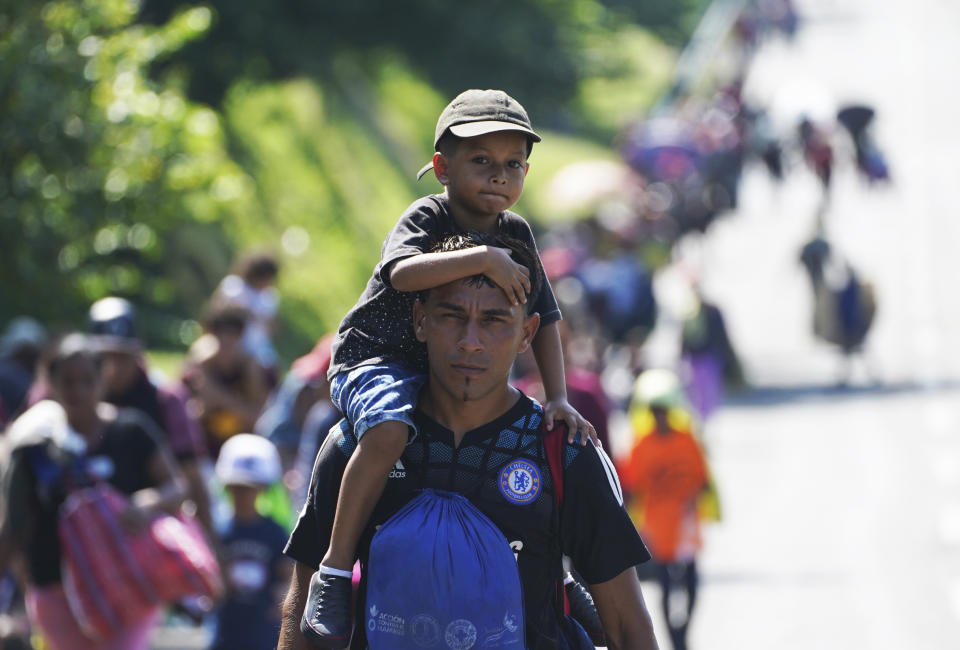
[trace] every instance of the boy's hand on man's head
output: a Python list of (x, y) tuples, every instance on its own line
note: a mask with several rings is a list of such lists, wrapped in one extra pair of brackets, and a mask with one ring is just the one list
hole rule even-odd
[(529, 270), (523, 265), (519, 264), (512, 259), (509, 249), (491, 246), (487, 246), (487, 259), (484, 274), (504, 291), (509, 301), (514, 305), (527, 303), (527, 295), (531, 288)]
[(549, 401), (544, 405), (544, 418), (547, 430), (552, 430), (555, 420), (562, 420), (567, 424), (568, 432), (568, 443), (574, 443), (577, 433), (581, 434), (580, 446), (586, 446), (588, 438), (596, 446), (601, 446), (596, 431), (593, 425), (579, 414), (577, 410), (564, 399)]

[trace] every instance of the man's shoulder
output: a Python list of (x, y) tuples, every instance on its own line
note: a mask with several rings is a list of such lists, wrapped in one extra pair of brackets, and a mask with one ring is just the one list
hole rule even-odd
[[(562, 464), (563, 469), (567, 470), (574, 461), (586, 450), (593, 446), (589, 443), (585, 446), (581, 445), (582, 434), (578, 433), (574, 436), (573, 442), (569, 442), (569, 431), (566, 424), (562, 421), (556, 421), (553, 429), (547, 430), (541, 421), (539, 424), (539, 431), (538, 435), (542, 437), (546, 440), (553, 436), (559, 437), (560, 441), (555, 442), (553, 445), (547, 444), (547, 448), (552, 447), (559, 450), (561, 454)], [(542, 407), (535, 400), (531, 400), (537, 405), (541, 419), (543, 414)]]
[(128, 435), (128, 432), (134, 431), (139, 435), (149, 438), (157, 438), (160, 434), (158, 431), (158, 425), (145, 413), (139, 409), (132, 407), (121, 407), (115, 409), (115, 418), (109, 420), (106, 426), (106, 430), (116, 435)]
[[(526, 395), (521, 392), (517, 402), (502, 416), (505, 429), (512, 430), (527, 436), (541, 437), (547, 433), (543, 425), (543, 407), (537, 400)], [(499, 418), (492, 422), (498, 422)]]
[(589, 440), (586, 445), (581, 445), (581, 434), (577, 434), (572, 442), (567, 441), (566, 428), (561, 431), (564, 438), (562, 449), (563, 472), (567, 478), (577, 481), (586, 481), (591, 484), (598, 485), (608, 485), (615, 498), (623, 505), (623, 493), (615, 465), (602, 446), (595, 445)]
[(564, 438), (564, 443), (562, 448), (563, 456), (563, 467), (566, 471), (579, 457), (585, 453), (590, 453), (596, 450), (589, 441), (586, 446), (581, 445), (581, 434), (576, 435), (572, 443), (567, 440), (566, 428), (561, 434)]
[[(545, 433), (542, 425), (543, 419), (543, 410), (541, 405), (534, 399), (520, 393), (518, 401), (504, 413), (492, 419), (476, 431), (484, 435), (483, 442), (478, 442), (479, 438), (474, 438), (474, 444), (493, 445), (499, 449), (528, 450), (534, 447)], [(443, 427), (441, 423), (436, 422), (418, 410), (414, 416), (419, 428), (428, 436), (434, 427)]]
[(172, 381), (167, 377), (159, 375), (152, 375), (147, 378), (155, 388), (156, 392), (157, 400), (161, 407), (169, 410), (186, 411), (186, 401), (184, 393), (184, 387), (181, 383)]
[(342, 418), (329, 429), (324, 444), (325, 446), (329, 445), (336, 449), (337, 453), (346, 457), (350, 457), (356, 449), (358, 442), (352, 428), (346, 418)]

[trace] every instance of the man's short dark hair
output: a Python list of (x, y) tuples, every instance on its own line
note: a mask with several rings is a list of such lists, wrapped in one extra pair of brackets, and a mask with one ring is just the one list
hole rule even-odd
[[(526, 267), (529, 271), (530, 289), (528, 296), (534, 296), (538, 294), (544, 282), (543, 270), (537, 255), (525, 242), (512, 237), (500, 234), (495, 235), (481, 232), (472, 231), (450, 235), (441, 240), (429, 252), (452, 252), (485, 245), (509, 249), (512, 260)], [(491, 279), (484, 275), (479, 274), (471, 277), (464, 278), (463, 282), (471, 286), (497, 286)], [(532, 313), (534, 308), (534, 300), (527, 300), (526, 309), (528, 314)], [(430, 290), (420, 291), (420, 300), (426, 302)]]
[(44, 367), (48, 378), (55, 380), (62, 368), (68, 363), (78, 359), (89, 361), (94, 367), (98, 367), (97, 358), (94, 353), (90, 339), (85, 334), (73, 332), (65, 335), (52, 343), (45, 356)]

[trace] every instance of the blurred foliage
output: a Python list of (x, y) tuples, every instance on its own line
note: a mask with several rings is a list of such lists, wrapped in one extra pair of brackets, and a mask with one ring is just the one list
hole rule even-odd
[(530, 160), (530, 170), (525, 180), (523, 195), (514, 210), (533, 221), (535, 227), (548, 228), (553, 225), (571, 221), (567, 213), (560, 214), (553, 211), (551, 196), (551, 182), (555, 174), (571, 162), (589, 160), (618, 160), (617, 152), (608, 145), (603, 145), (580, 138), (576, 138), (555, 133), (548, 133), (542, 142), (536, 145)]
[[(584, 47), (624, 25), (641, 25), (667, 36), (675, 45), (683, 42), (689, 34), (706, 0), (649, 0), (639, 3), (622, 0), (494, 0), (447, 3), (431, 0), (398, 3), (392, 0), (359, 0), (338, 3), (295, 0), (279, 3), (262, 0), (211, 0), (218, 19), (208, 37), (190, 44), (157, 68), (184, 66), (190, 69), (189, 96), (216, 106), (226, 94), (233, 79), (277, 80), (304, 75), (319, 79), (331, 77), (331, 62), (343, 53), (352, 56), (366, 73), (373, 75), (384, 56), (397, 58), (422, 74), (427, 82), (449, 98), (468, 87), (523, 89), (524, 106), (539, 118), (540, 125), (564, 129), (578, 121), (568, 106), (579, 94), (581, 82), (596, 75), (595, 60), (583, 56)], [(140, 19), (149, 22), (165, 22), (182, 4), (181, 0), (144, 0)]]
[(162, 385), (168, 384), (178, 378), (183, 368), (186, 356), (182, 350), (159, 349), (149, 349), (145, 351), (145, 356), (153, 379)]
[(581, 51), (584, 68), (590, 71), (579, 84), (577, 94), (571, 103), (580, 119), (576, 126), (576, 133), (592, 136), (594, 140), (607, 144), (623, 127), (641, 118), (653, 99), (658, 98), (670, 83), (675, 54), (648, 31), (628, 23), (617, 28), (596, 33), (589, 39), (585, 39)]
[(4, 116), (0, 133), (0, 272), (7, 289), (0, 308), (2, 318), (25, 312), (53, 324), (77, 326), (77, 318), (92, 301), (109, 294), (128, 296), (146, 307), (143, 322), (148, 337), (170, 341), (178, 340), (182, 323), (174, 314), (192, 313), (207, 294), (198, 278), (215, 281), (232, 246), (224, 231), (229, 218), (247, 213), (253, 182), (228, 155), (217, 112), (186, 100), (175, 79), (162, 84), (145, 78), (146, 66), (202, 34), (212, 19), (208, 8), (192, 8), (177, 14), (161, 27), (135, 25), (136, 4), (122, 0), (100, 0), (87, 2), (16, 3), (3, 11), (0, 33), (0, 103)]
[(654, 33), (665, 42), (676, 47), (684, 45), (691, 35), (700, 16), (708, 4), (705, 0), (644, 0), (640, 2), (633, 0), (602, 0), (605, 5), (625, 22), (640, 25)]
[[(549, 221), (541, 194), (550, 176), (568, 161), (610, 155), (609, 143), (621, 126), (647, 108), (668, 85), (674, 52), (632, 20), (642, 14), (607, 0), (464, 3), (452, 8), (435, 2), (271, 3), (257, 0), (189, 7), (167, 0), (57, 0), (41, 4), (15, 0), (0, 10), (0, 278), (5, 287), (0, 324), (17, 314), (29, 314), (58, 327), (82, 327), (87, 305), (106, 294), (126, 296), (140, 306), (142, 331), (150, 344), (177, 349), (196, 337), (195, 317), (236, 254), (247, 248), (273, 248), (281, 259), (281, 328), (277, 343), (285, 360), (304, 352), (318, 336), (334, 328), (366, 283), (385, 234), (410, 200), (440, 187), (433, 181), (415, 182), (414, 173), (432, 154), (431, 137), (437, 115), (452, 95), (467, 87), (502, 87), (521, 99), (546, 137), (534, 151), (527, 193), (517, 209), (533, 220)], [(679, 1), (668, 22), (681, 34), (700, 0)]]
[[(383, 106), (403, 72), (397, 69), (382, 87), (372, 80), (367, 86), (350, 92), (361, 93), (369, 111), (366, 115), (355, 111), (348, 94), (307, 81), (293, 81), (276, 84), (241, 84), (234, 88), (225, 102), (224, 115), (233, 134), (236, 157), (258, 181), (257, 189), (263, 210), (257, 219), (237, 223), (237, 236), (245, 242), (279, 242), (286, 257), (282, 268), (283, 320), (291, 332), (314, 338), (336, 327), (346, 310), (354, 303), (379, 256), (379, 245), (397, 217), (414, 197), (413, 172), (427, 157), (430, 150), (387, 137), (391, 122), (379, 118), (378, 106)], [(433, 94), (428, 87), (419, 86), (414, 93)]]

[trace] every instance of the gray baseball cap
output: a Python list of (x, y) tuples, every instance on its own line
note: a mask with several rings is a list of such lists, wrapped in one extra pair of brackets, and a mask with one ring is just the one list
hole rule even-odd
[[(436, 127), (434, 144), (435, 150), (441, 139), (448, 132), (463, 139), (501, 131), (517, 131), (526, 134), (531, 143), (539, 142), (543, 139), (533, 130), (529, 117), (522, 105), (502, 90), (486, 89), (487, 90), (470, 89), (461, 93), (450, 102), (440, 114)], [(417, 176), (418, 180), (433, 167), (432, 161), (419, 170)]]
[(142, 344), (136, 332), (136, 311), (133, 305), (127, 300), (119, 297), (111, 296), (96, 301), (90, 308), (88, 315), (88, 331), (92, 346), (96, 352), (120, 352), (136, 354), (142, 351)]

